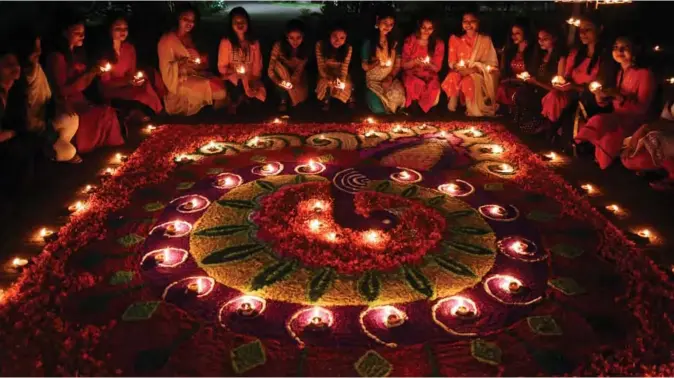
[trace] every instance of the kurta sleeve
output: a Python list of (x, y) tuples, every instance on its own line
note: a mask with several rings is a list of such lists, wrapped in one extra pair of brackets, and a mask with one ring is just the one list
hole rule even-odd
[(348, 46), (348, 50), (345, 58), (341, 65), (340, 78), (341, 82), (345, 82), (348, 75), (348, 72), (350, 63), (352, 56), (352, 46)]
[(361, 49), (361, 57), (362, 61), (369, 62), (370, 58), (370, 53), (371, 49), (370, 40), (367, 40), (362, 44)]
[(481, 62), (494, 68), (498, 67), (498, 57), (494, 46), (491, 37), (485, 35), (485, 39), (488, 44), (487, 49), (487, 53), (485, 62)]
[(74, 95), (82, 91), (87, 87), (82, 87), (84, 83), (80, 80), (75, 80), (71, 83), (68, 82), (67, 77), (67, 72), (68, 68), (65, 56), (61, 53), (52, 53), (49, 57), (47, 62), (48, 74), (55, 92), (58, 96), (63, 98)]
[(566, 81), (570, 81), (573, 69), (573, 65), (577, 54), (577, 50), (572, 50), (569, 54), (566, 60), (566, 66), (564, 72), (564, 77), (568, 80)]
[(458, 63), (458, 53), (457, 55), (458, 47), (458, 39), (456, 36), (452, 35), (449, 39), (448, 44), (448, 62), (450, 69), (453, 69), (456, 63)]
[(277, 64), (281, 64), (277, 61), (280, 54), (280, 42), (276, 42), (273, 46), (271, 51), (270, 56), (267, 73), (269, 77), (276, 85), (280, 85), (280, 79), (276, 73), (275, 70)]
[(648, 113), (652, 109), (650, 109), (654, 95), (656, 86), (654, 76), (650, 70), (642, 69), (635, 74), (636, 76), (637, 88), (636, 93), (627, 96), (624, 102), (621, 106), (621, 111), (628, 112), (632, 114), (644, 115)]
[(317, 61), (317, 65), (319, 73), (319, 77), (323, 78), (327, 78), (327, 73), (325, 65), (325, 61), (323, 56), (322, 53), (322, 42), (320, 41), (316, 43), (315, 48), (315, 52)]
[(159, 42), (158, 47), (158, 52), (160, 71), (163, 81), (166, 86), (168, 91), (175, 94), (177, 93), (180, 81), (180, 77), (179, 66), (176, 59), (170, 36), (163, 36)]
[(258, 40), (253, 46), (252, 57), (252, 73), (253, 77), (257, 78), (261, 78), (262, 74), (263, 67), (263, 63), (260, 45)]
[(438, 70), (437, 72), (439, 72), (442, 68), (442, 61), (444, 57), (445, 48), (444, 43), (444, 42), (440, 40), (436, 40), (435, 49), (432, 56), (431, 60), (433, 64)]
[(412, 54), (413, 37), (409, 37), (404, 41), (402, 49), (402, 56), (403, 64), (413, 59)]
[(223, 38), (220, 42), (219, 46), (218, 59), (218, 70), (221, 75), (229, 75), (229, 66), (231, 58), (232, 47), (231, 43), (227, 38)]

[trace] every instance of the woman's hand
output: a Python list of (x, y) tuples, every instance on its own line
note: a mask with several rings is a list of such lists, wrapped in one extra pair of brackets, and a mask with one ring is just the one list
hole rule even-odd
[(11, 130), (3, 130), (1, 131), (0, 132), (0, 143), (3, 142), (7, 141), (11, 139), (16, 135), (15, 131)]

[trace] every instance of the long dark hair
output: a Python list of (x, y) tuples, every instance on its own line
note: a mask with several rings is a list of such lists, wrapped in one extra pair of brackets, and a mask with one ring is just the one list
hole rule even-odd
[(437, 30), (438, 24), (432, 16), (428, 14), (425, 14), (420, 17), (417, 22), (417, 27), (415, 31), (415, 35), (418, 35), (422, 25), (426, 21), (430, 22), (433, 26), (433, 33), (429, 37), (427, 47), (427, 52), (430, 57), (434, 54), (436, 45), (438, 39), (437, 35), (439, 34)]
[(298, 46), (296, 56), (299, 59), (305, 59), (309, 55), (308, 50), (308, 44), (306, 40), (305, 27), (304, 23), (301, 20), (295, 19), (289, 21), (286, 25), (284, 34), (280, 41), (281, 54), (286, 58), (291, 58), (293, 50), (287, 39), (287, 35), (291, 32), (295, 31), (300, 32), (303, 36), (302, 43)]
[[(537, 32), (545, 32), (551, 35), (555, 40), (549, 59), (543, 68), (544, 77), (540, 78), (546, 81), (557, 75), (559, 60), (566, 55), (564, 44), (561, 36), (561, 32), (552, 24), (538, 26)], [(544, 64), (544, 59), (547, 53), (547, 52), (543, 50), (537, 42), (536, 42), (530, 65), (532, 70), (538, 73), (539, 68)]]
[(38, 31), (31, 27), (24, 27), (17, 31), (17, 32), (13, 37), (13, 43), (17, 58), (22, 68), (30, 65), (29, 59), (35, 50), (35, 43), (37, 39), (41, 39), (41, 35)]
[(104, 46), (99, 56), (113, 64), (117, 63), (118, 59), (116, 52), (114, 50), (112, 36), (112, 27), (115, 22), (122, 20), (126, 22), (128, 27), (129, 23), (128, 15), (121, 13), (114, 13), (109, 16), (106, 23), (107, 27), (107, 34), (105, 35), (103, 47)]
[(531, 60), (532, 51), (533, 51), (531, 30), (529, 21), (525, 19), (517, 19), (515, 23), (510, 27), (503, 54), (503, 72), (501, 73), (503, 77), (511, 77), (513, 73), (512, 72), (511, 63), (518, 51), (518, 46), (512, 40), (511, 33), (513, 28), (517, 27), (522, 30), (524, 40), (527, 44), (523, 54), (525, 65), (527, 65), (526, 70), (530, 72), (530, 67), (527, 66)]
[[(602, 55), (606, 55), (606, 48), (604, 40), (602, 37), (602, 24), (598, 15), (595, 11), (590, 13), (587, 13), (581, 16), (580, 19), (591, 23), (596, 27), (597, 33), (597, 39), (594, 53), (587, 68), (586, 73), (589, 75), (594, 68), (602, 58), (606, 58), (606, 56), (602, 57)], [(577, 53), (574, 59), (573, 65), (573, 69), (577, 68), (586, 59), (588, 51), (587, 45), (581, 44), (579, 37), (576, 42), (576, 47)]]
[[(370, 44), (370, 57), (374, 58), (376, 55), (377, 48), (383, 48), (383, 46), (380, 46), (380, 33), (378, 28), (375, 28), (371, 35), (369, 40)], [(396, 17), (395, 10), (388, 7), (386, 7), (377, 12), (376, 23), (383, 19), (392, 18), (395, 23)], [(393, 49), (397, 47), (396, 38), (394, 34), (394, 29), (386, 35), (387, 43), (389, 49)]]
[[(340, 23), (334, 23), (329, 29), (321, 44), (322, 51), (321, 52), (325, 60), (332, 58), (336, 60), (341, 62), (345, 60), (349, 48), (348, 37), (348, 33), (346, 28)], [(340, 48), (336, 49), (332, 45), (330, 38), (332, 33), (340, 30), (346, 33), (347, 37), (345, 42)]]
[(235, 31), (234, 32), (233, 23), (234, 17), (241, 16), (245, 18), (247, 22), (248, 27), (244, 35), (244, 39), (249, 42), (253, 42), (256, 40), (253, 36), (252, 28), (251, 19), (247, 11), (242, 7), (235, 7), (230, 11), (228, 19), (228, 28), (226, 34), (227, 39), (229, 40), (232, 45), (234, 49), (241, 49), (241, 44)]
[(83, 61), (86, 54), (83, 48), (78, 48), (71, 52), (67, 38), (63, 35), (68, 31), (68, 29), (76, 25), (85, 25), (85, 18), (79, 14), (71, 13), (66, 13), (61, 19), (63, 20), (58, 29), (58, 34), (55, 51), (62, 53), (68, 63), (74, 62), (75, 58), (81, 58)]

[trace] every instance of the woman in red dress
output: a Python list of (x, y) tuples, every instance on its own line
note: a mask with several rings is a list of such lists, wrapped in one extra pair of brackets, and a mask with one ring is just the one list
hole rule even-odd
[(511, 35), (507, 42), (502, 54), (500, 62), (500, 83), (497, 91), (496, 98), (498, 103), (506, 107), (513, 107), (513, 96), (518, 88), (522, 86), (523, 81), (516, 76), (526, 71), (534, 77), (535, 73), (534, 68), (529, 67), (535, 47), (531, 41), (531, 35), (528, 20), (519, 20), (511, 27)]
[(404, 42), (402, 56), (403, 80), (406, 92), (405, 108), (409, 108), (413, 102), (417, 102), (422, 111), (426, 113), (438, 103), (441, 89), (438, 74), (441, 69), (445, 49), (443, 41), (434, 36), (435, 25), (433, 20), (429, 17), (419, 19), (416, 33), (409, 36)]
[(586, 124), (581, 128), (575, 138), (576, 143), (587, 142), (592, 143), (595, 148), (595, 157), (599, 165), (603, 169), (607, 168), (615, 158), (619, 156), (624, 139), (634, 133), (641, 125), (652, 117), (652, 102), (656, 88), (653, 74), (649, 69), (638, 66), (638, 52), (633, 41), (625, 37), (619, 37), (613, 47), (613, 59), (620, 64), (621, 68), (617, 76), (617, 86), (613, 88), (601, 88), (594, 92), (597, 103), (604, 108), (612, 103), (614, 110), (610, 113), (599, 114), (590, 118)]
[(674, 101), (668, 101), (661, 115), (660, 119), (649, 124), (645, 124), (630, 137), (627, 143), (627, 147), (623, 152), (621, 157), (623, 165), (630, 170), (640, 171), (650, 171), (660, 169), (664, 169), (667, 173), (667, 177), (659, 181), (650, 182), (651, 187), (656, 190), (670, 190), (674, 189)]
[(103, 105), (96, 105), (87, 100), (83, 92), (92, 82), (95, 78), (103, 73), (106, 67), (99, 64), (88, 66), (83, 47), (85, 32), (84, 22), (77, 18), (65, 23), (62, 32), (60, 49), (50, 54), (47, 60), (47, 74), (57, 102), (57, 107), (61, 107), (68, 114), (76, 113), (79, 117), (79, 125), (73, 141), (79, 153), (85, 153), (102, 146), (118, 146), (124, 143), (116, 112), (113, 108)]
[(109, 31), (111, 40), (104, 58), (111, 64), (111, 69), (101, 75), (100, 83), (101, 93), (106, 100), (122, 100), (138, 102), (146, 106), (156, 114), (160, 113), (163, 108), (160, 98), (155, 90), (151, 81), (156, 78), (156, 71), (138, 71), (135, 46), (127, 41), (128, 33), (128, 22), (123, 16), (119, 15), (112, 18)]

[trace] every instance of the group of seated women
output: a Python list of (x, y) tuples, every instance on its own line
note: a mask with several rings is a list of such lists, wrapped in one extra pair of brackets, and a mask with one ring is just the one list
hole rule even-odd
[[(669, 178), (652, 185), (657, 188), (670, 188), (674, 179), (669, 121), (658, 121), (653, 115), (655, 93), (658, 87), (651, 71), (640, 64), (640, 51), (632, 38), (618, 37), (610, 48), (603, 37), (601, 23), (592, 15), (581, 17), (578, 29), (578, 44), (567, 55), (561, 34), (552, 25), (540, 26), (533, 33), (526, 21), (516, 21), (500, 59), (490, 37), (480, 31), (480, 21), (477, 12), (464, 12), (461, 21), (462, 33), (450, 36), (446, 44), (436, 34), (437, 25), (432, 17), (418, 17), (415, 31), (401, 42), (394, 37), (396, 14), (387, 8), (377, 13), (372, 31), (360, 44), (361, 67), (365, 78), (364, 86), (355, 85), (350, 74), (353, 51), (346, 27), (335, 23), (311, 50), (302, 21), (292, 20), (287, 24), (283, 37), (272, 45), (266, 72), (281, 113), (306, 101), (311, 93), (307, 63), (314, 57), (317, 68), (314, 95), (324, 111), (330, 108), (333, 99), (353, 107), (356, 87), (363, 87), (366, 104), (374, 114), (395, 114), (404, 109), (428, 112), (439, 103), (444, 91), (449, 113), (457, 111), (460, 106), (468, 117), (486, 117), (510, 114), (524, 131), (566, 141), (580, 152), (593, 148), (597, 162), (604, 169), (620, 155), (625, 166), (634, 170), (668, 169)], [(267, 91), (263, 79), (263, 52), (252, 31), (251, 19), (243, 7), (230, 10), (226, 35), (219, 41), (217, 67), (209, 68), (209, 56), (198, 49), (193, 36), (199, 13), (188, 5), (178, 10), (176, 26), (160, 38), (157, 48), (159, 69), (138, 66), (135, 47), (128, 41), (129, 27), (125, 17), (113, 16), (109, 23), (109, 38), (100, 56), (92, 64), (84, 54), (85, 26), (81, 19), (68, 20), (61, 28), (58, 48), (47, 56), (45, 69), (40, 64), (41, 38), (24, 38), (17, 48), (0, 50), (0, 161), (8, 161), (5, 156), (25, 155), (28, 149), (13, 147), (25, 143), (33, 144), (57, 161), (79, 163), (82, 154), (101, 146), (123, 145), (126, 122), (119, 122), (118, 110), (129, 104), (144, 117), (161, 113), (192, 116), (208, 106), (235, 114), (241, 104), (267, 101)], [(93, 102), (84, 94), (95, 80), (101, 101)], [(441, 81), (446, 46), (448, 73)], [(671, 119), (671, 102), (662, 117)], [(586, 122), (576, 122), (578, 113), (585, 116)]]
[[(652, 70), (643, 63), (644, 52), (633, 37), (621, 36), (606, 42), (603, 27), (593, 13), (581, 17), (577, 32), (579, 42), (566, 55), (561, 34), (549, 25), (538, 27), (533, 36), (526, 21), (520, 21), (512, 26), (510, 43), (504, 48), (501, 61), (501, 74), (497, 97), (500, 109), (505, 114), (511, 113), (522, 131), (533, 134), (544, 134), (580, 154), (592, 153), (600, 168), (605, 169), (616, 160), (620, 160), (626, 168), (640, 172), (662, 168), (668, 172), (665, 179), (651, 183), (652, 187), (660, 190), (671, 189), (674, 185), (674, 143), (672, 119), (672, 100), (665, 99), (661, 117), (662, 104), (656, 102), (659, 85)], [(531, 41), (535, 36), (538, 43)]]

